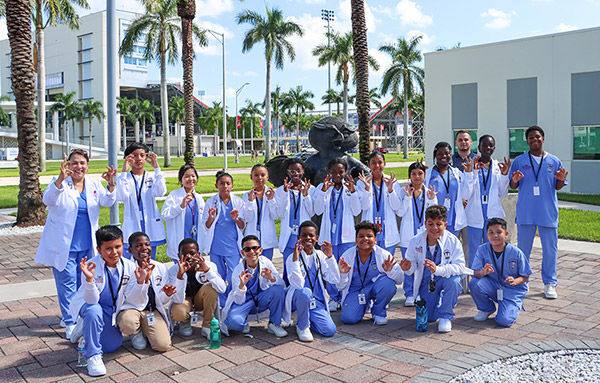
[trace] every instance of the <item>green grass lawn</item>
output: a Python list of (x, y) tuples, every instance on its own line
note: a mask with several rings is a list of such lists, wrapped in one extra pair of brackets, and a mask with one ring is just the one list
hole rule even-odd
[(559, 201), (560, 200), (587, 204), (596, 205), (600, 205), (600, 194), (584, 194), (562, 193), (557, 193)]
[(595, 242), (600, 242), (600, 212), (583, 211), (571, 209), (561, 209), (559, 211), (559, 223), (558, 234), (560, 238), (577, 240)]

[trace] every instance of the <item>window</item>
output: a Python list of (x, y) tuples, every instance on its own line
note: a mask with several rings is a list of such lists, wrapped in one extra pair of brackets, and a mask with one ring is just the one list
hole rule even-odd
[(537, 78), (525, 78), (519, 79), (507, 80), (507, 123), (509, 128), (528, 126), (532, 126), (537, 124)]
[(91, 62), (87, 62), (89, 63), (85, 63), (81, 64), (81, 80), (88, 80), (92, 78), (92, 67)]
[(92, 93), (92, 81), (90, 80), (88, 81), (82, 81), (81, 84), (81, 89), (82, 99), (89, 99), (93, 98)]
[(144, 55), (146, 51), (145, 47), (139, 46), (137, 46), (137, 49), (138, 53), (143, 55), (143, 53)]
[(93, 35), (89, 34), (80, 37), (80, 50), (82, 50), (91, 49), (92, 47), (92, 36)]
[(137, 59), (137, 65), (140, 66), (146, 66), (146, 60), (142, 59)]
[(125, 56), (127, 57), (124, 57), (124, 62), (125, 64), (136, 65), (136, 61), (138, 61), (134, 58), (130, 57)]
[[(465, 129), (470, 135), (473, 142), (471, 146), (471, 151), (476, 154), (477, 154), (478, 146), (478, 131), (474, 129), (472, 130), (467, 130)], [(455, 144), (456, 140), (457, 133), (460, 129), (458, 130), (454, 130), (454, 134), (453, 135)], [(454, 151), (457, 152), (458, 148), (454, 145)]]
[(513, 128), (509, 129), (509, 154), (510, 158), (514, 158), (530, 150), (528, 144), (527, 146), (527, 141), (525, 135), (527, 128), (523, 127), (524, 128)]
[(89, 49), (81, 52), (81, 62), (87, 62), (92, 60), (92, 51), (93, 50)]
[(60, 73), (47, 74), (46, 77), (46, 89), (56, 88), (57, 87), (62, 87), (64, 84), (64, 76), (63, 72), (58, 72)]
[(573, 160), (595, 160), (600, 159), (600, 126), (586, 126), (582, 127), (573, 127)]
[(451, 90), (451, 126), (453, 130), (470, 130), (478, 128), (478, 108), (477, 93), (478, 95), (477, 83), (452, 85)]

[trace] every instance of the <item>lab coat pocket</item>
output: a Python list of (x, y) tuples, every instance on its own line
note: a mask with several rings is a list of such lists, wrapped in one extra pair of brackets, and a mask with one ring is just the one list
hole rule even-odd
[(70, 244), (72, 237), (67, 235), (64, 230), (66, 223), (61, 221), (54, 218), (48, 218), (45, 227), (44, 231), (42, 235), (46, 239), (47, 243), (51, 243), (53, 246), (47, 246), (45, 250), (50, 253), (58, 253), (62, 250), (70, 248)]

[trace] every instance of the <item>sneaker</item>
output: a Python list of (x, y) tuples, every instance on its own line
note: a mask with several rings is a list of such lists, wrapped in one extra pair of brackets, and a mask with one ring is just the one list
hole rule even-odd
[(242, 333), (246, 334), (250, 333), (250, 328), (249, 324), (245, 324), (247, 325), (244, 325), (244, 327), (242, 331)]
[(548, 299), (557, 299), (558, 297), (555, 286), (552, 284), (545, 284), (544, 289), (545, 298)]
[(67, 327), (66, 322), (65, 324), (64, 320), (61, 319), (60, 323), (60, 327), (65, 328)]
[(414, 297), (410, 296), (408, 298), (407, 296), (404, 305), (406, 307), (414, 307), (415, 305), (415, 301)]
[(88, 359), (87, 362), (88, 375), (93, 376), (91, 377), (101, 376), (106, 374), (106, 369), (102, 359), (102, 355), (100, 354), (96, 354)]
[(442, 333), (446, 333), (450, 332), (452, 327), (451, 322), (449, 319), (440, 319), (438, 325), (438, 332)]
[(336, 312), (338, 309), (338, 302), (336, 301), (330, 300), (328, 304), (329, 310), (331, 312)]
[(72, 325), (67, 325), (65, 328), (65, 337), (66, 339), (70, 339), (73, 331), (75, 329), (76, 325), (74, 324)]
[(142, 331), (139, 331), (139, 332), (131, 337), (131, 340), (133, 348), (137, 350), (144, 350), (147, 346), (147, 341)]
[(193, 330), (190, 322), (185, 323), (181, 322), (179, 325), (179, 333), (181, 336), (188, 337), (192, 335), (193, 334)]
[(309, 325), (306, 329), (302, 330), (297, 326), (296, 329), (297, 334), (300, 341), (305, 342), (312, 342), (314, 339), (312, 334), (310, 330), (310, 326)]
[(490, 312), (480, 311), (474, 316), (474, 320), (480, 322), (487, 320), (489, 317), (493, 312), (494, 311)]
[(210, 328), (204, 327), (202, 327), (201, 330), (201, 335), (205, 337), (206, 339), (210, 340)]
[(274, 334), (276, 338), (280, 338), (284, 337), (288, 335), (287, 331), (283, 329), (280, 325), (277, 325), (273, 323), (269, 323), (268, 326), (268, 332)]
[(373, 314), (374, 324), (375, 325), (386, 325), (387, 323), (387, 318), (385, 317), (374, 315)]
[(68, 338), (72, 344), (78, 343), (79, 339), (83, 336), (83, 320), (81, 317), (72, 330), (69, 337)]
[(223, 322), (221, 322), (220, 327), (220, 328), (222, 335), (224, 335), (228, 337), (230, 336), (227, 325)]

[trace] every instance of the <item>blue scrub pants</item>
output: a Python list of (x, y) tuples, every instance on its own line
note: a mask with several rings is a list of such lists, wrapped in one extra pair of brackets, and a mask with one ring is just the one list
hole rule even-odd
[(520, 313), (523, 301), (526, 295), (527, 291), (519, 291), (515, 289), (504, 286), (502, 287), (503, 293), (503, 300), (497, 301), (497, 289), (501, 286), (497, 281), (489, 277), (473, 278), (469, 284), (472, 297), (479, 311), (492, 312), (496, 311), (495, 301), (498, 305), (498, 311), (495, 318), (496, 322), (501, 326), (506, 327), (510, 327), (516, 320)]
[(59, 271), (55, 268), (52, 269), (54, 276), (61, 313), (63, 321), (66, 325), (73, 325), (76, 318), (72, 318), (70, 311), (70, 305), (71, 301), (81, 284), (81, 273), (79, 265), (82, 259), (86, 256), (88, 261), (94, 256), (94, 249), (92, 248), (82, 251), (70, 251), (67, 263), (63, 271)]
[(84, 303), (79, 313), (83, 322), (83, 334), (86, 345), (86, 350), (84, 356), (88, 359), (95, 355), (114, 352), (122, 345), (122, 335), (118, 327), (112, 325), (112, 316), (105, 314), (100, 304), (91, 304)]
[(283, 257), (283, 274), (282, 278), (287, 286), (289, 285), (289, 282), (287, 274), (286, 266), (286, 262), (289, 256), (293, 254), (295, 247), (296, 243), (298, 239), (297, 235), (292, 234), (291, 233), (285, 248), (282, 253)]
[(219, 298), (220, 306), (223, 307), (225, 306), (226, 299), (229, 294), (231, 290), (232, 283), (231, 278), (234, 268), (240, 263), (242, 256), (237, 250), (237, 245), (234, 245), (235, 253), (231, 253), (227, 255), (221, 255), (214, 253), (210, 253), (210, 260), (216, 264), (218, 272), (222, 279), (227, 281), (227, 287), (225, 293), (219, 294)]
[[(411, 297), (415, 298), (414, 297), (414, 273), (410, 275), (405, 274), (404, 277), (403, 288), (405, 295), (406, 298)], [(402, 254), (403, 259), (404, 259), (406, 254), (407, 248), (405, 247), (400, 247)]]
[(537, 226), (539, 233), (543, 252), (542, 265), (542, 271), (541, 269), (542, 279), (544, 284), (551, 284), (556, 286), (557, 282), (557, 260), (558, 228), (530, 225), (524, 225), (520, 224), (518, 227), (518, 245), (529, 261)]
[(317, 299), (316, 302), (317, 307), (311, 310), (310, 308), (310, 304), (312, 296), (311, 288), (305, 287), (295, 291), (292, 297), (292, 312), (297, 311), (297, 327), (303, 330), (310, 326), (312, 330), (324, 336), (329, 337), (334, 336), (337, 330), (335, 323), (333, 321), (326, 305)]
[[(346, 243), (338, 245), (332, 246), (332, 251), (333, 255), (338, 263), (340, 258), (343, 253), (349, 249), (354, 246), (354, 243)], [(331, 283), (327, 283), (326, 288), (330, 301), (341, 302), (342, 295), (340, 291), (337, 289), (335, 285)], [(303, 328), (305, 327), (300, 327)]]
[(487, 222), (490, 220), (486, 220), (484, 224), (484, 228), (481, 229), (470, 226), (467, 226), (467, 237), (469, 253), (468, 260), (468, 267), (470, 268), (480, 245), (483, 243), (488, 243), (486, 232)]
[(448, 278), (435, 276), (436, 284), (436, 291), (433, 293), (429, 293), (429, 287), (430, 273), (424, 273), (422, 281), (420, 285), (419, 292), (420, 297), (426, 301), (426, 306), (428, 314), (428, 321), (432, 322), (438, 319), (446, 319), (453, 320), (455, 315), (453, 310), (457, 303), (459, 295), (462, 290), (461, 277), (456, 275)]
[(247, 322), (248, 315), (262, 312), (268, 309), (270, 313), (269, 321), (277, 325), (281, 325), (282, 315), (282, 311), (285, 299), (285, 293), (283, 287), (279, 285), (274, 285), (259, 293), (257, 298), (258, 308), (256, 307), (253, 299), (248, 299), (245, 303), (240, 305), (233, 302), (230, 308), (227, 317), (224, 322), (228, 328), (237, 331), (242, 331)]
[(369, 282), (362, 291), (365, 295), (367, 304), (359, 304), (358, 294), (361, 293), (361, 290), (352, 290), (348, 292), (343, 302), (342, 307), (341, 321), (346, 324), (356, 324), (363, 318), (369, 305), (369, 301), (373, 300), (373, 305), (371, 308), (371, 314), (381, 317), (387, 317), (387, 306), (394, 296), (397, 290), (395, 282), (385, 275), (378, 277), (374, 282)]
[(460, 229), (458, 231), (454, 229), (454, 225), (448, 224), (448, 225), (445, 230), (449, 231), (449, 232), (458, 237)]
[(391, 253), (392, 256), (394, 256), (396, 247), (396, 245), (391, 246), (389, 247), (385, 247), (385, 241), (378, 241), (376, 245), (382, 248)]
[(268, 249), (263, 249), (262, 254), (260, 255), (264, 256), (270, 260), (272, 260), (273, 256), (273, 253), (274, 249), (272, 248)]

